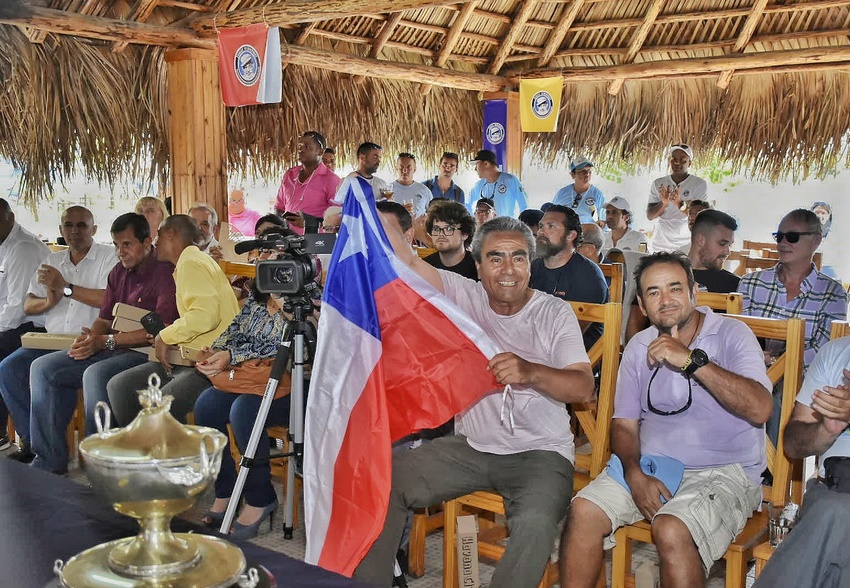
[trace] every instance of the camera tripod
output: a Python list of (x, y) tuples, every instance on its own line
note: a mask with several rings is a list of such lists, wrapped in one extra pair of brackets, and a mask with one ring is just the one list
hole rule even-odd
[(290, 451), (284, 455), (287, 459), (286, 493), (284, 503), (284, 539), (291, 539), (293, 535), (295, 484), (296, 469), (301, 470), (303, 455), (305, 402), (304, 381), (305, 348), (309, 351), (309, 357), (315, 357), (316, 330), (314, 326), (305, 320), (313, 311), (312, 301), (308, 296), (284, 298), (283, 310), (293, 314), (293, 319), (288, 320), (283, 333), (250, 437), (241, 459), (239, 473), (219, 532), (226, 535), (229, 531), (250, 469), (255, 463), (256, 450), (263, 432), (271, 405), (291, 354), (293, 359), (291, 380), (289, 428), (288, 433)]

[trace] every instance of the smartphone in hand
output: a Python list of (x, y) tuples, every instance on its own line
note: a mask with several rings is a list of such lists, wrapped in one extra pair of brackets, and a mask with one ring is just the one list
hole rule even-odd
[(154, 312), (149, 312), (140, 319), (140, 323), (147, 333), (155, 337), (165, 328), (165, 325), (161, 318)]

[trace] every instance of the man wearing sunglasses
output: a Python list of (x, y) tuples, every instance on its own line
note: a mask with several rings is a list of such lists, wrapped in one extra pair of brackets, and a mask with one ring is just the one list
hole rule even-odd
[[(807, 369), (818, 350), (829, 341), (831, 322), (846, 320), (848, 299), (842, 284), (817, 270), (813, 262), (813, 257), (822, 240), (820, 220), (814, 212), (804, 209), (796, 209), (787, 214), (780, 222), (778, 231), (773, 234), (777, 244), (779, 262), (772, 268), (749, 273), (742, 277), (738, 290), (744, 294), (743, 313), (747, 315), (781, 319), (800, 318), (806, 320), (806, 333), (804, 353), (804, 365)], [(779, 431), (779, 417), (782, 397), (781, 386), (774, 395), (774, 413), (768, 424), (769, 435), (775, 442)], [(765, 362), (770, 363), (774, 357), (782, 353), (781, 343), (768, 340), (765, 351)]]
[(688, 230), (688, 216), (682, 209), (683, 204), (693, 200), (707, 201), (707, 184), (702, 178), (689, 174), (689, 168), (693, 159), (693, 149), (684, 143), (671, 146), (668, 152), (671, 174), (654, 180), (651, 189), (646, 212), (648, 220), (656, 220), (652, 243), (652, 251), (676, 251), (690, 242), (690, 234)]
[(592, 170), (594, 164), (584, 156), (579, 156), (570, 161), (570, 175), (574, 182), (560, 189), (553, 198), (553, 203), (571, 208), (576, 211), (582, 223), (597, 223), (601, 227), (605, 227), (605, 197), (599, 189), (591, 184)]
[[(642, 258), (635, 272), (638, 302), (652, 325), (632, 338), (625, 348), (618, 377), (611, 433), (612, 450), (620, 460), (622, 477), (612, 465), (581, 491), (574, 498), (561, 546), (561, 587), (593, 587), (603, 560), (603, 548), (610, 548), (616, 528), (645, 519), (651, 520), (653, 537), (659, 553), (663, 586), (703, 586), (709, 569), (723, 554), (761, 500), (761, 475), (766, 465), (763, 425), (771, 411), (770, 384), (756, 337), (744, 323), (712, 313), (708, 307), (694, 307), (697, 290), (688, 260), (683, 254), (661, 252)], [(685, 465), (681, 479), (659, 466), (651, 476), (641, 459)]]
[(436, 252), (424, 258), (425, 261), (436, 268), (453, 272), (478, 282), (478, 273), (474, 258), (467, 248), (470, 244), (475, 230), (475, 222), (463, 204), (455, 201), (446, 201), (430, 209), (426, 219), (426, 228)]

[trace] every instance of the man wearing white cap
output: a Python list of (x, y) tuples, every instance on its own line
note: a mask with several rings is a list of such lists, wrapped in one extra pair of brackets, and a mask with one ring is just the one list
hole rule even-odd
[(616, 196), (610, 201), (604, 205), (606, 225), (610, 230), (605, 233), (605, 241), (603, 247), (603, 256), (610, 250), (614, 248), (621, 250), (641, 251), (646, 252), (648, 248), (648, 241), (646, 235), (631, 228), (632, 220), (631, 206), (627, 200), (621, 196)]
[(669, 152), (669, 162), (672, 174), (653, 180), (647, 208), (647, 219), (657, 220), (652, 242), (653, 251), (675, 251), (690, 242), (687, 214), (682, 210), (683, 203), (692, 200), (707, 200), (707, 184), (704, 180), (687, 172), (694, 156), (692, 148), (684, 144), (671, 145)]
[(603, 227), (605, 218), (604, 207), (605, 198), (601, 191), (595, 186), (591, 185), (592, 169), (595, 165), (584, 156), (580, 156), (570, 161), (570, 174), (575, 182), (560, 189), (554, 197), (553, 203), (571, 208), (576, 211), (582, 223), (595, 223)]

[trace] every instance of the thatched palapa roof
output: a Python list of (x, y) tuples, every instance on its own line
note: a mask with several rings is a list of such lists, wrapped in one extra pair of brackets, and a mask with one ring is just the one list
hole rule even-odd
[(768, 179), (824, 174), (847, 159), (848, 114), (850, 107), (850, 0), (471, 0), (457, 4), (439, 0), (67, 0), (4, 0), (0, 5), (0, 153), (22, 167), (30, 196), (50, 192), (50, 181), (68, 175), (77, 163), (98, 180), (143, 175), (166, 182), (168, 159), (163, 52), (170, 47), (215, 47), (215, 29), (264, 21), (283, 28), (284, 103), (228, 110), (227, 132), (230, 175), (251, 171), (272, 177), (294, 161), (295, 138), (306, 129), (320, 129), (347, 155), (365, 138), (381, 142), (389, 151), (410, 150), (430, 159), (449, 147), (467, 153), (479, 148), (481, 131), (480, 92), (512, 90), (523, 76), (564, 75), (565, 89), (558, 132), (525, 135), (526, 147), (542, 160), (551, 163), (581, 151), (601, 160), (623, 160), (636, 164), (657, 162), (666, 143), (688, 141), (702, 154), (711, 152)]

